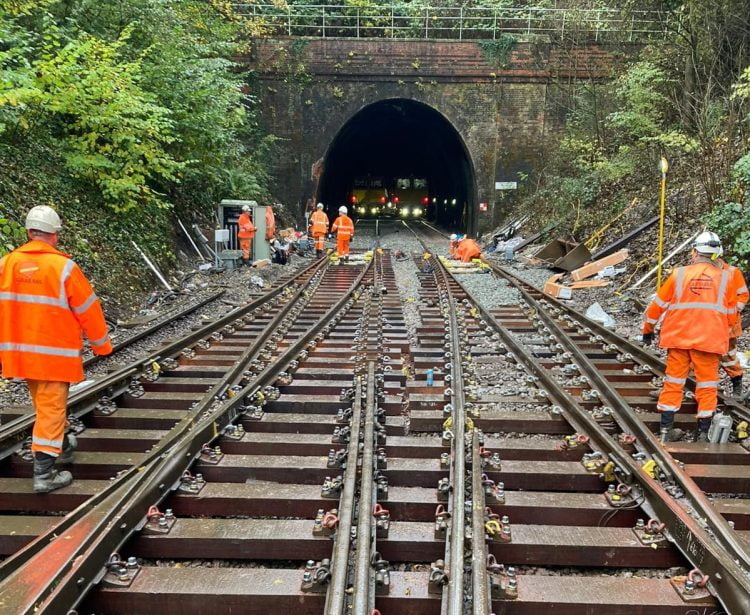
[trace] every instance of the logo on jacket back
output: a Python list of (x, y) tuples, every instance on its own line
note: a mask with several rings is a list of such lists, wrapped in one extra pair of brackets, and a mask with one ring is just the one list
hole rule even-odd
[(702, 273), (700, 276), (691, 280), (688, 285), (688, 290), (695, 295), (703, 295), (706, 291), (714, 290), (714, 280), (712, 277)]
[(37, 263), (33, 261), (25, 261), (16, 265), (14, 272), (16, 281), (20, 283), (31, 284), (41, 284), (42, 280), (34, 277), (39, 270), (39, 267)]

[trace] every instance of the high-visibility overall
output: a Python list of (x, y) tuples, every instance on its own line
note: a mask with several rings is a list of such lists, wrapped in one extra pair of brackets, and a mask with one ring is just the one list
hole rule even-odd
[(328, 217), (324, 211), (316, 209), (310, 216), (310, 227), (311, 233), (315, 240), (315, 250), (322, 251), (324, 247), (324, 240), (329, 228), (329, 221)]
[(750, 299), (750, 295), (742, 272), (737, 268), (721, 261), (722, 267), (728, 271), (732, 277), (730, 281), (731, 293), (736, 299), (737, 318), (730, 331), (729, 348), (727, 353), (721, 357), (720, 363), (730, 378), (741, 377), (744, 373), (737, 355), (737, 339), (742, 333), (742, 328), (740, 314)]
[(340, 257), (344, 257), (349, 255), (349, 243), (354, 234), (354, 225), (352, 220), (346, 215), (342, 213), (334, 222), (331, 228), (332, 232), (337, 232), (337, 252)]
[(42, 241), (32, 240), (0, 260), (0, 361), (4, 378), (22, 378), (28, 381), (37, 416), (32, 438), (32, 450), (58, 455), (63, 441), (68, 384), (83, 380), (82, 333), (89, 339), (92, 351), (99, 356), (111, 353), (112, 347), (100, 302), (81, 270), (70, 257)]
[(734, 325), (736, 318), (736, 298), (731, 295), (733, 291), (730, 285), (731, 274), (706, 258), (700, 258), (696, 263), (678, 268), (670, 275), (646, 310), (643, 333), (652, 333), (656, 324), (663, 315), (660, 338), (660, 346), (668, 349), (664, 385), (660, 395), (657, 407), (660, 411), (677, 412), (681, 406), (684, 386), (691, 364), (695, 372), (698, 419), (710, 417), (716, 411), (717, 399), (719, 357), (728, 351), (730, 327)]
[(242, 253), (242, 259), (245, 261), (249, 261), (251, 257), (252, 241), (255, 235), (256, 229), (248, 212), (242, 212), (238, 219), (238, 231), (237, 235)]
[(477, 242), (469, 238), (464, 238), (459, 243), (455, 253), (457, 258), (464, 262), (470, 262), (472, 259), (477, 258), (481, 255), (481, 250)]
[(265, 237), (268, 241), (269, 240), (273, 239), (275, 234), (275, 217), (271, 206), (267, 206), (265, 214), (265, 222), (266, 226)]

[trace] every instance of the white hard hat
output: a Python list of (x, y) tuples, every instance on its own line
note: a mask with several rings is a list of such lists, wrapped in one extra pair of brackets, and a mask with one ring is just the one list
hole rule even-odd
[(708, 231), (704, 231), (697, 236), (693, 244), (693, 248), (701, 254), (721, 256), (723, 254), (723, 250), (719, 236), (715, 233)]
[(347, 207), (345, 206), (341, 206), (338, 211), (339, 211), (340, 214), (342, 214), (346, 215), (348, 211)]
[(56, 233), (60, 231), (62, 227), (62, 223), (60, 218), (56, 211), (50, 207), (45, 205), (33, 207), (28, 213), (26, 218), (25, 227), (28, 230), (37, 230), (48, 233)]
[(324, 206), (322, 202), (318, 202), (320, 203), (317, 203), (317, 209), (323, 209), (324, 207)]
[(450, 240), (454, 241), (457, 240), (458, 236), (454, 233), (455, 234), (451, 234), (450, 239)]
[(247, 212), (251, 211), (251, 207), (249, 205), (245, 204), (246, 205), (242, 205), (242, 211)]

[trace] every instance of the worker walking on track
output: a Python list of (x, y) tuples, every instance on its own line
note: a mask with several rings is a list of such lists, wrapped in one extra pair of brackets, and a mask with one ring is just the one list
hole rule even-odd
[(656, 296), (647, 308), (642, 331), (644, 345), (653, 343), (655, 326), (663, 315), (659, 345), (668, 350), (664, 382), (657, 406), (661, 414), (660, 434), (663, 441), (676, 441), (682, 436), (682, 430), (674, 429), (674, 415), (681, 407), (684, 387), (691, 365), (695, 373), (696, 383), (695, 396), (698, 404), (697, 421), (697, 441), (707, 441), (710, 424), (717, 407), (720, 356), (728, 354), (729, 332), (736, 319), (736, 290), (732, 286), (732, 274), (721, 267), (717, 260), (721, 250), (721, 241), (714, 232), (702, 232), (694, 241), (691, 264), (675, 269), (659, 290)]
[(265, 223), (266, 227), (265, 236), (266, 240), (271, 241), (274, 239), (276, 229), (275, 226), (275, 216), (272, 207), (268, 205), (265, 212)]
[(26, 378), (36, 414), (32, 437), (33, 465), (33, 487), (35, 492), (47, 492), (66, 486), (73, 481), (69, 471), (58, 471), (54, 464), (72, 463), (76, 444), (74, 436), (66, 434), (66, 410), (69, 385), (84, 379), (82, 357), (82, 331), (86, 336), (95, 355), (107, 355), (113, 351), (100, 302), (82, 271), (70, 257), (56, 249), (62, 223), (56, 212), (48, 206), (36, 206), (28, 212), (25, 224), (29, 241), (0, 260), (0, 360), (3, 378)]
[(316, 210), (310, 217), (310, 230), (311, 234), (315, 240), (315, 246), (316, 254), (319, 258), (323, 253), (325, 236), (328, 232), (329, 224), (329, 220), (327, 215), (324, 211), (324, 207), (323, 203), (317, 203)]
[(251, 265), (252, 242), (256, 231), (255, 227), (250, 216), (251, 207), (243, 204), (241, 213), (238, 219), (238, 231), (237, 235), (240, 248), (242, 252), (242, 265)]
[(331, 228), (332, 232), (337, 232), (337, 251), (338, 257), (348, 261), (349, 253), (349, 244), (354, 235), (354, 225), (352, 220), (347, 215), (348, 210), (346, 206), (339, 207), (339, 215), (334, 222)]
[(732, 387), (732, 396), (738, 400), (743, 400), (743, 381), (744, 370), (741, 365), (737, 353), (737, 340), (742, 333), (741, 313), (750, 298), (750, 293), (743, 275), (739, 269), (718, 258), (717, 263), (731, 275), (730, 283), (732, 294), (735, 298), (737, 315), (736, 320), (730, 331), (729, 338), (729, 349), (726, 355), (721, 356), (720, 365), (731, 379)]

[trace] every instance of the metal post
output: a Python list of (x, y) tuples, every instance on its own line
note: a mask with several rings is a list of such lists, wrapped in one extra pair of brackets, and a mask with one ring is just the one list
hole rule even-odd
[(493, 12), (493, 39), (494, 41), (497, 37), (497, 10), (496, 8)]
[(601, 11), (597, 9), (596, 17), (597, 21), (596, 22), (596, 34), (595, 39), (598, 43), (599, 39), (600, 25), (600, 17)]
[(462, 40), (463, 24), (463, 7), (464, 6), (460, 7), (459, 20), (459, 40)]
[(148, 266), (169, 292), (175, 292), (158, 269), (149, 258), (143, 251), (135, 242), (131, 240), (132, 245), (134, 246)]
[(322, 17), (322, 37), (325, 38), (326, 36), (326, 8), (327, 7), (323, 6)]
[(657, 271), (656, 290), (658, 291), (661, 285), (662, 275), (662, 261), (663, 249), (664, 229), (665, 209), (666, 187), (666, 176), (668, 169), (668, 161), (663, 156), (660, 160), (661, 181), (660, 204), (660, 212), (659, 227), (658, 244)]
[(189, 241), (195, 251), (203, 263), (207, 262), (205, 258), (197, 246), (192, 237), (182, 222), (178, 217), (177, 220), (183, 232)]
[(567, 10), (563, 10), (562, 24), (561, 27), (561, 39), (564, 38), (565, 28), (566, 22)]
[(287, 25), (288, 35), (291, 36), (292, 34), (292, 25), (291, 27), (292, 15), (291, 13), (292, 9), (290, 4), (288, 7), (288, 15), (287, 13), (288, 21), (288, 27)]
[(530, 34), (531, 32), (531, 8), (529, 8), (528, 13), (527, 30), (527, 34)]
[(429, 8), (425, 8), (425, 39), (429, 39), (429, 33), (428, 35), (429, 29)]
[(629, 41), (632, 42), (634, 33), (634, 15), (635, 14), (631, 15), (631, 21), (630, 32)]
[(360, 39), (360, 9), (361, 8), (357, 7), (356, 30), (356, 37)]

